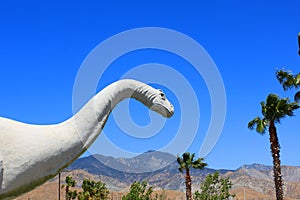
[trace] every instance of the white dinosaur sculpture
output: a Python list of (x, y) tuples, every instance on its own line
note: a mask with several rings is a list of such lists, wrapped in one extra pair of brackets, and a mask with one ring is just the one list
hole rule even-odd
[(173, 106), (166, 98), (163, 92), (138, 81), (125, 79), (118, 81), (106, 87), (91, 99), (79, 112), (69, 119), (59, 124), (47, 125), (33, 125), (20, 122), (5, 118), (0, 118), (0, 199), (11, 198), (31, 190), (35, 187), (45, 182), (56, 175), (63, 169), (69, 165), (85, 151), (93, 142), (101, 132), (113, 108), (122, 100), (126, 98), (134, 98), (153, 110), (168, 118), (172, 116), (174, 112)]

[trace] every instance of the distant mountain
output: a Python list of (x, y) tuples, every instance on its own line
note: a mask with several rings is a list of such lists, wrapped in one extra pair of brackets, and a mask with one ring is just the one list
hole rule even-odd
[(253, 169), (263, 171), (268, 171), (273, 169), (273, 167), (271, 166), (261, 164), (253, 163), (255, 164), (248, 165), (246, 164), (240, 167), (239, 169)]
[(133, 172), (137, 173), (146, 172), (157, 171), (155, 170), (161, 169), (173, 163), (176, 159), (177, 158), (173, 155), (168, 153), (163, 152), (155, 151), (152, 150), (130, 159), (123, 159), (121, 158), (117, 159), (121, 162), (122, 162), (132, 169), (134, 170), (128, 170), (128, 172)]
[(116, 158), (104, 156), (99, 154), (93, 155), (93, 157), (97, 159), (106, 165), (117, 170), (126, 172), (139, 173), (149, 172), (164, 168), (165, 167), (172, 163), (177, 159), (174, 155), (168, 153), (156, 151), (151, 150), (135, 157), (131, 158)]
[[(135, 181), (140, 181), (147, 180), (152, 185), (166, 189), (179, 190), (184, 190), (184, 175), (178, 171), (178, 165), (175, 156), (171, 154), (157, 151), (149, 151), (132, 158), (116, 158), (104, 156), (99, 154), (77, 159), (67, 170), (83, 170), (96, 176), (109, 177), (114, 179), (114, 183), (118, 182), (130, 184)], [(200, 183), (207, 175), (216, 171), (215, 169), (206, 168), (203, 170), (196, 170), (192, 169), (191, 172), (195, 183)], [(231, 170), (220, 170), (221, 175)], [(113, 184), (107, 184), (114, 187)], [(121, 190), (125, 188), (117, 188)]]
[[(91, 174), (96, 175), (100, 175), (118, 179), (121, 180), (126, 178), (124, 172), (120, 171), (110, 167), (107, 167), (109, 166), (104, 164), (96, 157), (101, 157), (101, 155), (96, 155), (94, 156), (90, 156), (82, 158), (80, 158), (73, 162), (73, 164), (66, 170), (83, 170)], [(109, 157), (107, 162), (110, 162), (115, 163), (116, 161), (110, 159)]]
[(77, 159), (70, 167), (70, 169), (84, 169), (90, 173), (95, 174), (101, 173), (104, 169), (109, 170), (105, 173), (109, 173), (106, 175), (111, 175), (110, 172), (116, 173), (116, 171), (132, 173), (143, 173), (156, 171), (173, 165), (176, 160), (175, 156), (171, 154), (157, 151), (149, 151), (142, 154), (132, 158), (114, 158), (110, 156), (106, 156), (98, 154), (82, 158)]

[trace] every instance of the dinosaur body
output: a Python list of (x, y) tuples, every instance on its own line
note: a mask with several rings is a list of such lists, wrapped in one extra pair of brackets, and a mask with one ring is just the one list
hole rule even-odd
[(165, 97), (161, 90), (157, 90), (143, 83), (132, 80), (122, 80), (109, 85), (92, 98), (79, 112), (69, 119), (59, 124), (47, 125), (36, 125), (28, 124), (4, 118), (0, 118), (0, 199), (12, 197), (28, 191), (41, 184), (58, 174), (61, 170), (69, 165), (85, 151), (96, 139), (101, 132), (113, 108), (121, 101), (126, 98), (134, 98), (153, 110), (161, 114), (166, 117), (171, 117), (174, 112), (173, 107)]

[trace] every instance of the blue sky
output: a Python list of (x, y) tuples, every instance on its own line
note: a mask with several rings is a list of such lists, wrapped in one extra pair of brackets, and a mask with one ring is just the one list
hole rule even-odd
[[(17, 1), (1, 2), (0, 11), (0, 25), (1, 29), (0, 46), (0, 83), (1, 87), (0, 116), (30, 123), (43, 124), (58, 123), (72, 116), (72, 98), (75, 79), (83, 61), (96, 46), (110, 37), (127, 30), (145, 27), (159, 27), (174, 30), (186, 35), (199, 43), (211, 57), (216, 65), (222, 78), (226, 92), (226, 118), (223, 130), (216, 145), (206, 157), (209, 167), (234, 169), (244, 164), (257, 163), (272, 164), (269, 148), (268, 135), (262, 136), (247, 129), (247, 122), (260, 113), (260, 101), (265, 100), (268, 93), (276, 93), (283, 97), (291, 97), (294, 91), (284, 92), (275, 77), (276, 68), (285, 68), (299, 73), (300, 58), (297, 54), (297, 35), (300, 30), (299, 25), (300, 17), (298, 1), (253, 1), (249, 2), (233, 1), (211, 1), (207, 3), (195, 1), (184, 3), (177, 1), (156, 1), (139, 2), (141, 1), (67, 1), (63, 2)], [(204, 80), (192, 67), (190, 63), (174, 54), (156, 49), (146, 49), (128, 53), (115, 60), (106, 70), (97, 87), (97, 92), (108, 84), (121, 78), (123, 74), (141, 65), (149, 63), (158, 63), (169, 66), (185, 77), (196, 93), (198, 99), (200, 112), (199, 127), (195, 138), (186, 138), (193, 142), (187, 150), (198, 153), (211, 117), (211, 106), (210, 95)], [(131, 137), (123, 133), (111, 116), (103, 132), (113, 143), (129, 152), (139, 153), (152, 149), (160, 150), (175, 137), (181, 121), (181, 100), (174, 91), (161, 85), (156, 81), (155, 87), (163, 87), (168, 97), (174, 104), (176, 113), (173, 118), (166, 120), (150, 112), (150, 118), (148, 109), (133, 101), (129, 101), (129, 110), (135, 123), (141, 126), (147, 126), (154, 118), (158, 124), (162, 121), (165, 125), (162, 131), (146, 139)], [(281, 158), (284, 165), (300, 165), (299, 152), (300, 134), (296, 131), (300, 129), (299, 116), (283, 119), (278, 128), (278, 132), (282, 150)], [(93, 152), (119, 154), (111, 150), (103, 150), (103, 145), (92, 146)], [(160, 78), (175, 82), (174, 77), (165, 75)], [(102, 135), (96, 142), (102, 140)], [(182, 152), (171, 152), (176, 154)], [(297, 110), (296, 115), (300, 114)]]

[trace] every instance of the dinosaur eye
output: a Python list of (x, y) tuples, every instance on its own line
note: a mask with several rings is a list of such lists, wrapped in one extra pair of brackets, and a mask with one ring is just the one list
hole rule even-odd
[(165, 94), (164, 93), (160, 93), (160, 95), (164, 100), (165, 98)]

